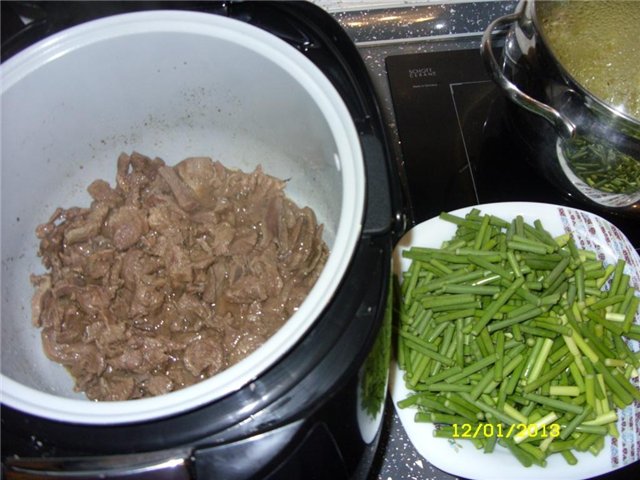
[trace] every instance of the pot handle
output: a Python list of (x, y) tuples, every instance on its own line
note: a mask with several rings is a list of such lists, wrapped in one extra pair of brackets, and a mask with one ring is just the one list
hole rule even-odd
[(513, 23), (519, 20), (521, 13), (521, 9), (519, 7), (514, 13), (503, 16), (493, 21), (484, 32), (481, 43), (481, 54), (486, 66), (491, 73), (495, 81), (504, 91), (509, 99), (518, 105), (543, 118), (549, 122), (555, 129), (561, 137), (567, 139), (575, 136), (576, 130), (575, 124), (565, 116), (550, 106), (528, 95), (522, 91), (512, 82), (505, 76), (494, 54), (493, 47), (492, 36), (495, 30)]

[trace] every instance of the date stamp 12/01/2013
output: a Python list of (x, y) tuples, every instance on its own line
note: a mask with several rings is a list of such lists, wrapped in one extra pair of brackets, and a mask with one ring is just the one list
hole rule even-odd
[(503, 424), (481, 423), (478, 424), (465, 423), (461, 424), (452, 424), (453, 429), (452, 438), (465, 438), (469, 439), (497, 437), (498, 438), (510, 438), (518, 436), (525, 436), (531, 438), (545, 438), (550, 437), (557, 438), (560, 434), (560, 424), (554, 423), (549, 425), (529, 424), (522, 423), (505, 426)]

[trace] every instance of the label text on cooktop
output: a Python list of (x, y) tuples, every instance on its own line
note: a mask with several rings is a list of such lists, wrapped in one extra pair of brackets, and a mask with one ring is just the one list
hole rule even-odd
[(429, 67), (421, 67), (419, 68), (414, 68), (408, 69), (409, 78), (413, 79), (422, 78), (428, 78), (437, 76), (437, 72), (433, 68)]

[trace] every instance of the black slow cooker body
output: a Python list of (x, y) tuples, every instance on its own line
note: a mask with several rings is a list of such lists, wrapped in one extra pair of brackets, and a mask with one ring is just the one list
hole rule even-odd
[[(361, 238), (337, 293), (306, 335), (279, 362), (243, 388), (209, 405), (172, 417), (144, 423), (108, 426), (91, 426), (51, 421), (2, 406), (2, 450), (3, 472), (6, 478), (32, 478), (24, 475), (74, 475), (73, 478), (94, 478), (102, 473), (126, 478), (315, 479), (362, 478), (367, 474), (377, 445), (386, 389), (383, 384), (376, 416), (364, 409), (362, 399), (362, 379), (371, 356), (390, 349), (389, 328), (382, 328), (387, 303), (392, 247), (402, 230), (404, 216), (396, 166), (390, 155), (378, 104), (366, 68), (355, 46), (331, 16), (311, 3), (299, 2), (2, 2), (2, 58), (6, 59), (31, 44), (62, 29), (100, 17), (145, 9), (197, 10), (238, 19), (273, 33), (299, 50), (322, 70), (344, 99), (356, 126), (364, 156), (366, 179), (366, 207)], [(389, 375), (386, 364), (383, 380)]]

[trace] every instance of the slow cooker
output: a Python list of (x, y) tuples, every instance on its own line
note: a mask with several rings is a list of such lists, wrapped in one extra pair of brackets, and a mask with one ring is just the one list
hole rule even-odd
[[(320, 8), (305, 2), (3, 2), (2, 173), (2, 384), (2, 462), (5, 478), (320, 478), (361, 478), (367, 474), (377, 445), (386, 395), (390, 345), (389, 277), (392, 246), (404, 228), (403, 202), (373, 86), (355, 46), (337, 23)], [(34, 267), (33, 228), (59, 201), (81, 201), (86, 180), (109, 177), (108, 157), (117, 149), (147, 149), (173, 163), (190, 153), (201, 154), (206, 145), (239, 168), (258, 163), (289, 180), (293, 198), (319, 206), (318, 218), (327, 226), (331, 255), (316, 285), (290, 321), (258, 350), (223, 373), (184, 390), (151, 399), (99, 404), (67, 395), (60, 371), (50, 370), (36, 346), (37, 330), (20, 326), (29, 321), (28, 269)], [(161, 99), (152, 92), (160, 85), (173, 93)], [(140, 65), (156, 69), (143, 76)], [(140, 82), (129, 96), (131, 82)], [(108, 79), (97, 87), (93, 80)]]

